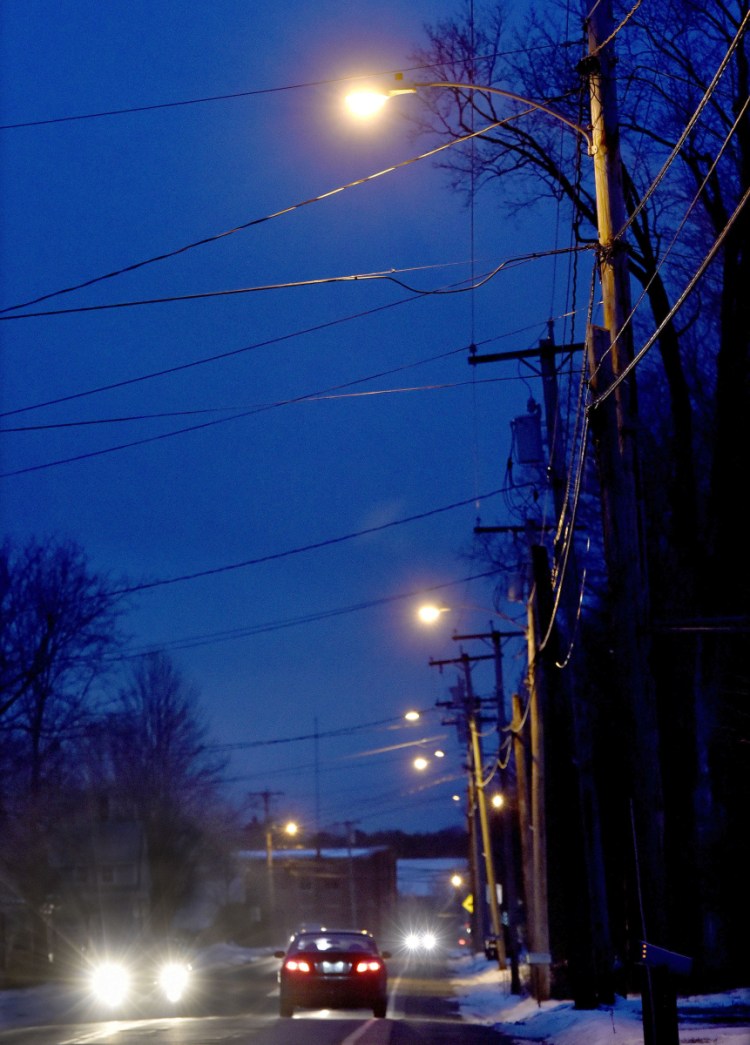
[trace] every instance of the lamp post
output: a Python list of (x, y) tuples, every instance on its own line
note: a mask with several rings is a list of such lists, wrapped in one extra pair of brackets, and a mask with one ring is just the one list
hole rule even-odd
[[(276, 907), (275, 882), (273, 860), (274, 849), (273, 842), (273, 833), (276, 826), (267, 818), (265, 826), (266, 856), (267, 879), (268, 889), (269, 920), (272, 927), (275, 923)], [(298, 832), (298, 825), (293, 821), (288, 821), (283, 827), (283, 832), (290, 837), (294, 837)]]

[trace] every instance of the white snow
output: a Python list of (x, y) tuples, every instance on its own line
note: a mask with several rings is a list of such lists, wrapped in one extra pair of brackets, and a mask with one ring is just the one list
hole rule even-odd
[[(509, 974), (503, 973), (483, 956), (465, 955), (453, 962), (453, 982), (462, 1015), (469, 1021), (495, 1026), (517, 1042), (542, 1042), (546, 1045), (643, 1045), (641, 1001), (639, 997), (618, 998), (614, 1007), (602, 1007), (596, 1010), (575, 1010), (572, 1001), (547, 1001), (540, 1005), (532, 998), (520, 998), (510, 993)], [(679, 1025), (679, 1040), (682, 1045), (750, 1045), (750, 1027), (730, 1023), (691, 1021)], [(750, 988), (713, 995), (678, 999), (678, 1010), (683, 1013), (691, 1009), (722, 1008), (750, 1004)]]

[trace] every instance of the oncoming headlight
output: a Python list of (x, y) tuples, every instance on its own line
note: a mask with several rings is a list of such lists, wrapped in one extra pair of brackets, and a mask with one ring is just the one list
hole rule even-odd
[(97, 1000), (111, 1007), (116, 1007), (123, 1003), (129, 992), (131, 980), (128, 970), (122, 965), (112, 962), (105, 962), (94, 969), (91, 978), (91, 989)]
[(190, 977), (190, 966), (184, 963), (176, 962), (170, 962), (161, 967), (158, 978), (159, 985), (166, 998), (171, 1002), (180, 1001), (186, 991)]
[(406, 936), (404, 940), (404, 944), (407, 950), (414, 952), (430, 952), (434, 950), (437, 945), (437, 937), (433, 932), (427, 931), (410, 931)]

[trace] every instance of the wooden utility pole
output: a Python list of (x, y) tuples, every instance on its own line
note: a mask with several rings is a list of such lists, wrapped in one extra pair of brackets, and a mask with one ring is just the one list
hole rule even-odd
[[(517, 919), (518, 915), (518, 893), (511, 816), (518, 813), (517, 803), (512, 802), (512, 811), (510, 807), (499, 817), (499, 830), (503, 868), (502, 879), (503, 905), (505, 913), (504, 928), (508, 931), (504, 934), (506, 955), (511, 968), (511, 994), (521, 994), (518, 948)], [(497, 727), (500, 734), (508, 728), (508, 718), (504, 688), (502, 660), (502, 638), (524, 637), (524, 631), (510, 631), (500, 632), (491, 625), (490, 633), (454, 634), (452, 639), (459, 641), (474, 639), (492, 642), (495, 673), (495, 700), (497, 711)], [(510, 798), (503, 770), (498, 767), (503, 794)]]
[[(477, 718), (477, 708), (478, 702), (474, 694), (471, 676), (471, 660), (488, 659), (483, 656), (471, 657), (463, 651), (458, 659), (438, 661), (431, 659), (429, 665), (441, 667), (449, 663), (460, 663), (463, 669), (464, 716), (469, 735), (469, 758), (472, 776), (472, 787), (479, 816), (482, 845), (492, 932), (496, 940), (498, 968), (502, 971), (506, 970), (506, 959), (503, 933), (498, 901), (493, 852), (487, 814), (485, 786), (483, 776), (483, 760)], [(475, 896), (475, 904), (479, 898)]]
[(476, 703), (473, 691), (470, 662), (467, 654), (461, 655), (466, 685), (466, 713), (470, 736), (475, 785), (475, 791), (479, 814), (482, 842), (484, 853), (492, 930), (495, 939), (498, 967), (502, 972), (506, 967), (506, 959), (503, 932), (500, 918), (492, 843), (489, 827), (485, 787), (483, 776), (483, 760), (480, 737), (477, 724)]
[(530, 810), (532, 886), (529, 932), (529, 962), (531, 966), (535, 998), (539, 1002), (549, 999), (551, 991), (551, 961), (549, 927), (546, 806), (545, 799), (545, 712), (547, 681), (545, 666), (547, 654), (542, 646), (549, 622), (547, 591), (548, 571), (541, 567), (546, 565), (546, 550), (540, 546), (533, 546), (532, 551), (534, 583), (528, 603), (528, 658), (531, 774), (530, 779)]
[(264, 828), (266, 851), (267, 892), (268, 914), (269, 926), (272, 926), (275, 920), (276, 907), (275, 898), (275, 885), (273, 861), (273, 827), (271, 815), (271, 799), (284, 793), (267, 790), (260, 792), (249, 793), (249, 797), (262, 799), (264, 811)]
[(524, 726), (525, 718), (521, 705), (521, 699), (519, 693), (514, 693), (512, 697), (513, 716), (512, 723), (513, 746), (516, 769), (516, 780), (522, 872), (527, 913), (527, 922), (530, 926), (532, 917), (530, 910), (533, 900), (534, 891), (533, 887), (534, 875), (532, 855), (532, 839), (533, 829), (530, 811), (529, 796), (529, 773), (526, 742), (524, 738)]
[[(655, 688), (649, 668), (649, 594), (636, 437), (637, 409), (634, 375), (625, 373), (633, 358), (627, 247), (622, 237), (627, 218), (623, 192), (613, 48), (615, 30), (610, 0), (594, 4), (588, 23), (588, 57), (581, 66), (589, 79), (599, 247), (599, 262), (606, 333), (590, 331), (588, 348), (594, 404), (590, 417), (600, 471), (604, 539), (612, 608), (613, 684), (621, 711), (633, 814), (634, 864), (637, 868), (636, 894), (640, 897), (641, 937), (665, 945), (666, 921), (666, 886), (664, 878), (663, 801)], [(644, 983), (644, 1045), (678, 1045), (676, 1007), (673, 1021), (661, 992), (648, 977)]]

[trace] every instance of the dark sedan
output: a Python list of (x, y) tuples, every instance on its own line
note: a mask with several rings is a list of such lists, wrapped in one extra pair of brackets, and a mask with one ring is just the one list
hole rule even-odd
[(348, 930), (322, 930), (296, 933), (286, 951), (275, 951), (275, 956), (283, 960), (278, 974), (279, 990), (279, 1012), (281, 1017), (292, 1017), (295, 1008), (370, 1008), (376, 1018), (384, 1018), (387, 1006), (387, 971), (385, 960), (390, 956), (388, 952), (380, 951), (372, 934), (364, 931)]

